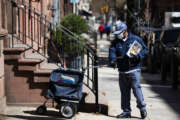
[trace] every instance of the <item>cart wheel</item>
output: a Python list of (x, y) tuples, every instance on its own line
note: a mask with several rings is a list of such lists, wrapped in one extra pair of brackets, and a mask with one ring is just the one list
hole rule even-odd
[(73, 117), (77, 111), (77, 105), (74, 103), (62, 103), (59, 111), (62, 116), (69, 119)]
[(36, 110), (36, 113), (41, 114), (45, 114), (47, 111), (47, 109), (45, 105), (43, 105), (39, 106)]

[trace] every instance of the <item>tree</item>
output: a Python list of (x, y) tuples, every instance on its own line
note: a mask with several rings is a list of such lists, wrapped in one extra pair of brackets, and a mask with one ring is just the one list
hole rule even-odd
[(72, 32), (78, 35), (79, 35), (88, 31), (88, 26), (85, 20), (80, 16), (74, 14), (70, 14), (66, 16), (62, 19), (61, 24)]
[(81, 56), (83, 53), (84, 42), (83, 38), (80, 37), (81, 34), (87, 32), (88, 30), (88, 26), (85, 20), (81, 17), (77, 15), (73, 14), (68, 14), (70, 15), (65, 16), (62, 20), (58, 28), (52, 30), (52, 38), (54, 43), (58, 49), (61, 57), (63, 54), (68, 57), (72, 59), (74, 57)]

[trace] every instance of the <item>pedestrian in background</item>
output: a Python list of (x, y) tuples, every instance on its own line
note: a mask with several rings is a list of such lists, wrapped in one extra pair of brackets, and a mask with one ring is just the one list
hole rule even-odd
[[(142, 60), (147, 52), (147, 48), (141, 38), (127, 31), (127, 25), (122, 22), (120, 22), (116, 27), (116, 31), (112, 33), (115, 35), (115, 39), (112, 43), (110, 47), (109, 52), (110, 65), (113, 67), (117, 65), (119, 72), (119, 82), (121, 94), (121, 109), (124, 111), (119, 115), (117, 115), (117, 118), (130, 118), (131, 116), (131, 108), (130, 104), (131, 94), (131, 87), (136, 98), (137, 102), (137, 106), (140, 110), (141, 117), (142, 119), (146, 118), (147, 114), (146, 109), (146, 105), (144, 101), (143, 95), (140, 84), (141, 68)], [(138, 54), (137, 55), (131, 54), (130, 56), (127, 54), (131, 46), (134, 42), (139, 43), (140, 46), (142, 46), (142, 48)]]
[(100, 37), (102, 40), (103, 34), (105, 30), (104, 24), (101, 24), (98, 29), (100, 34)]
[(107, 38), (107, 40), (110, 40), (111, 27), (108, 23), (106, 23), (105, 30)]

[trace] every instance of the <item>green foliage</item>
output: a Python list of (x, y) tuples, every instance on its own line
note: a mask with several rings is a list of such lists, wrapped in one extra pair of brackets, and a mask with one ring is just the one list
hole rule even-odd
[(66, 16), (62, 19), (61, 24), (65, 27), (67, 28), (72, 32), (78, 35), (79, 35), (88, 31), (88, 26), (85, 20), (80, 16), (74, 14), (70, 14)]
[[(62, 47), (64, 52), (67, 56), (72, 57), (73, 55), (73, 57), (82, 55), (84, 51), (84, 42), (83, 38), (79, 37), (79, 35), (88, 31), (88, 26), (83, 18), (74, 14), (69, 14), (62, 19), (61, 24), (63, 26), (69, 30), (70, 31), (74, 33), (74, 37), (76, 37), (76, 40), (72, 38), (68, 35), (59, 29), (55, 30), (56, 29), (52, 30), (52, 36), (53, 40), (57, 40), (55, 42), (57, 45)], [(62, 27), (60, 26), (59, 26), (60, 28)]]
[(64, 48), (65, 54), (69, 56), (70, 57), (74, 57), (79, 56), (83, 54), (83, 52), (84, 44), (83, 46), (84, 40), (81, 38), (79, 38), (78, 41), (77, 41), (73, 39), (68, 38), (67, 40), (67, 36), (65, 36), (63, 37), (64, 43)]
[(52, 40), (57, 40), (56, 43), (60, 45), (62, 44), (62, 32), (59, 30), (53, 29), (52, 32)]

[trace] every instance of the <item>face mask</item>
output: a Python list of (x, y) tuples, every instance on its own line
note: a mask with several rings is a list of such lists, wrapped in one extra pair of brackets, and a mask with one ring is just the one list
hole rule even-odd
[(117, 35), (117, 38), (121, 40), (125, 37), (124, 36), (123, 33), (121, 33)]
[(118, 33), (117, 38), (125, 42), (127, 39), (128, 38), (125, 38), (124, 34), (123, 36), (123, 32), (119, 34)]

